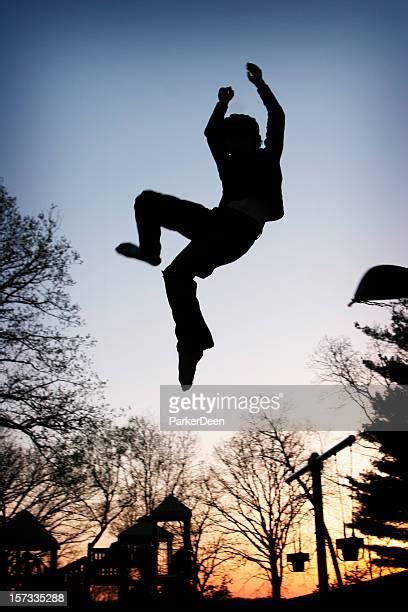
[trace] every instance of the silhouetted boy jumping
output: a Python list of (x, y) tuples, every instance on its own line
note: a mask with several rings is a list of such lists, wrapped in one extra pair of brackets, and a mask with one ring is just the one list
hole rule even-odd
[(163, 272), (166, 291), (174, 319), (179, 357), (179, 381), (184, 391), (191, 387), (198, 361), (203, 357), (203, 351), (214, 346), (212, 335), (203, 318), (197, 298), (195, 277), (205, 278), (211, 275), (215, 268), (233, 262), (246, 253), (261, 234), (265, 223), (281, 219), (284, 214), (281, 188), (282, 178), (280, 162), (283, 146), (285, 119), (283, 110), (267, 84), (263, 81), (261, 69), (253, 63), (246, 63), (248, 79), (255, 85), (268, 113), (265, 146), (262, 150), (258, 122), (252, 117), (241, 114), (233, 114), (225, 118), (228, 104), (235, 95), (231, 87), (219, 88), (218, 100), (204, 132), (216, 164), (223, 188), (223, 194), (218, 206), (210, 210), (203, 205), (152, 191), (143, 191), (135, 200), (134, 209), (139, 238), (139, 246), (129, 243), (122, 243), (115, 249), (120, 254), (158, 266), (161, 261), (160, 255), (161, 247), (160, 241), (161, 227), (179, 232), (191, 241)]

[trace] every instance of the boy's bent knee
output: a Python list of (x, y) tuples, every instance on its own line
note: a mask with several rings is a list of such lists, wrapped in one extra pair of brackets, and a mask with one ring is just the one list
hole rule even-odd
[(154, 196), (159, 194), (157, 194), (157, 192), (150, 190), (144, 190), (137, 196), (136, 197), (134, 203), (134, 208), (139, 207), (144, 205), (151, 201)]
[(180, 276), (180, 272), (177, 265), (171, 264), (165, 268), (162, 272), (162, 273), (165, 283), (172, 282), (176, 281)]
[(162, 273), (166, 286), (171, 285), (182, 285), (188, 283), (196, 284), (194, 280), (193, 281), (194, 275), (188, 269), (181, 265), (173, 262), (163, 270)]

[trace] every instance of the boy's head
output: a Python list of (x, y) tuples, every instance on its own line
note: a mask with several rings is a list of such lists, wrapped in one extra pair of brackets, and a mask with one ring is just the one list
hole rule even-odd
[(256, 152), (260, 147), (262, 141), (260, 135), (259, 126), (255, 118), (242, 114), (232, 114), (224, 119), (224, 139), (227, 152), (234, 154), (244, 154)]

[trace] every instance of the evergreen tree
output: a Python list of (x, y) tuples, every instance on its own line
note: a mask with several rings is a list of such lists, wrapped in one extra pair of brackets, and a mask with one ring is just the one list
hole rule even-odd
[[(368, 546), (378, 555), (371, 563), (383, 567), (408, 568), (408, 504), (408, 299), (385, 305), (391, 312), (390, 324), (383, 326), (377, 325), (365, 326), (355, 323), (355, 327), (370, 339), (371, 355), (363, 359), (347, 339), (325, 338), (315, 355), (314, 364), (320, 371), (322, 380), (341, 384), (350, 389), (350, 394), (365, 410), (369, 421), (360, 437), (374, 444), (378, 451), (378, 456), (373, 460), (371, 469), (363, 473), (359, 479), (350, 479), (358, 505), (353, 516), (354, 526), (365, 535), (371, 535), (382, 540), (381, 544)], [(382, 393), (372, 393), (373, 382), (383, 385)]]
[[(373, 461), (373, 469), (363, 474), (361, 482), (353, 482), (359, 504), (359, 508), (354, 518), (356, 527), (364, 534), (375, 536), (381, 539), (387, 538), (402, 543), (408, 542), (408, 507), (406, 501), (408, 497), (408, 392), (408, 380), (408, 301), (402, 301), (392, 309), (391, 322), (388, 327), (374, 327), (355, 325), (367, 336), (384, 347), (391, 347), (392, 354), (379, 353), (377, 359), (367, 359), (362, 362), (369, 370), (382, 376), (387, 384), (392, 384), (384, 396), (377, 394), (372, 403), (374, 419), (363, 434), (364, 438), (377, 444), (380, 452), (380, 457)], [(372, 562), (380, 566), (408, 568), (408, 548), (401, 546), (371, 545), (370, 547), (379, 557)]]

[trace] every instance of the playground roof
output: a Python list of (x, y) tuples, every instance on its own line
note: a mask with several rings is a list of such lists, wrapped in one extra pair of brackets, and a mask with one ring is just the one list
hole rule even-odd
[(0, 529), (0, 538), (2, 545), (15, 550), (43, 550), (45, 551), (59, 548), (58, 542), (45, 527), (41, 524), (39, 520), (26, 510), (22, 510), (13, 517), (3, 523)]
[(183, 520), (190, 518), (192, 514), (191, 510), (181, 502), (173, 495), (168, 495), (151, 513), (152, 518), (162, 521)]
[[(134, 524), (120, 533), (118, 536), (118, 540), (126, 540), (139, 542), (142, 541), (151, 540), (153, 536), (153, 531), (154, 525), (152, 519), (149, 517), (143, 517)], [(160, 526), (158, 529), (158, 535), (159, 541), (169, 541), (173, 539), (173, 534)]]

